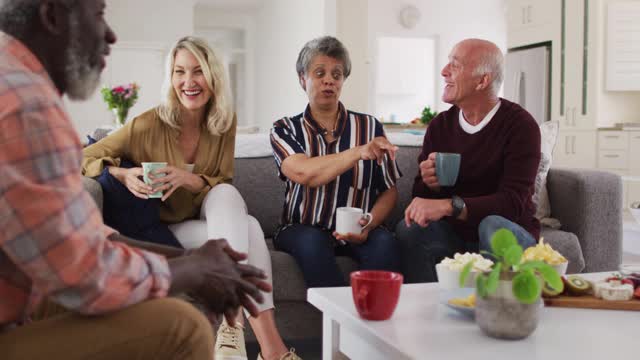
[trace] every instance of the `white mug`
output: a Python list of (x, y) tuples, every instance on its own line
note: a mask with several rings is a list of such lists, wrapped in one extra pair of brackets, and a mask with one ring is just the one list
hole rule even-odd
[[(336, 232), (340, 234), (345, 235), (348, 233), (356, 234), (360, 234), (372, 221), (372, 217), (371, 213), (362, 212), (364, 210), (360, 208), (350, 207), (339, 207), (336, 212)], [(362, 226), (359, 221), (365, 217), (368, 221), (366, 225)]]

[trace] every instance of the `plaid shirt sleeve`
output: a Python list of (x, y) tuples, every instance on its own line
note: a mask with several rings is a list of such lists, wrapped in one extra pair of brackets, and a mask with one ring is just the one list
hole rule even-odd
[(171, 278), (167, 263), (164, 257), (110, 241), (106, 237), (114, 231), (104, 225), (99, 211), (89, 194), (83, 189), (80, 168), (82, 155), (80, 142), (63, 108), (59, 96), (42, 85), (35, 85), (14, 91), (10, 101), (3, 104), (0, 137), (0, 230), (0, 248), (18, 268), (31, 279), (33, 291), (49, 297), (66, 308), (82, 313), (95, 314), (111, 311), (151, 298), (166, 296)]

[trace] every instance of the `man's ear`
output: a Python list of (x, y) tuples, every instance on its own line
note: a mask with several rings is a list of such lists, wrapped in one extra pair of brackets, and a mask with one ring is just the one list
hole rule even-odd
[(477, 90), (482, 90), (486, 89), (490, 86), (491, 80), (491, 76), (490, 78), (489, 74), (485, 74), (481, 76), (481, 79), (479, 83), (477, 84), (476, 89)]
[(299, 82), (304, 91), (306, 91), (306, 82), (303, 74), (299, 74)]
[(45, 0), (41, 2), (39, 8), (39, 17), (43, 27), (52, 34), (57, 35), (61, 34), (66, 26), (63, 21), (64, 17), (63, 16), (64, 13), (69, 11), (60, 4), (58, 0)]

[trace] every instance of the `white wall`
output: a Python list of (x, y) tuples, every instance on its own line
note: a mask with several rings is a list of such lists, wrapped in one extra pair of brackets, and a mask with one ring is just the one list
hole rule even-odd
[[(130, 110), (129, 119), (157, 104), (160, 100), (160, 85), (162, 80), (164, 55), (167, 49), (180, 37), (192, 34), (194, 29), (193, 8), (193, 0), (176, 1), (172, 0), (110, 0), (107, 3), (106, 18), (119, 39), (113, 47), (102, 77), (103, 85), (117, 85), (128, 82), (138, 82), (141, 87), (138, 104)], [(113, 123), (113, 115), (109, 112), (98, 91), (91, 98), (83, 102), (74, 102), (66, 101), (67, 107), (77, 131), (83, 139), (97, 127)]]
[[(474, 37), (486, 39), (495, 42), (502, 51), (506, 51), (506, 24), (504, 0), (484, 0), (480, 1), (468, 0), (412, 0), (400, 1), (378, 0), (368, 0), (368, 40), (369, 54), (376, 54), (377, 38), (381, 36), (408, 37), (434, 37), (438, 39), (438, 54), (435, 68), (439, 71), (446, 64), (449, 52), (456, 43), (466, 38)], [(400, 10), (410, 3), (421, 11), (421, 19), (413, 29), (407, 29), (401, 26), (398, 20)], [(441, 80), (436, 87), (436, 96), (438, 100), (437, 111), (447, 110), (451, 106), (440, 101), (443, 86), (442, 77), (437, 77)], [(375, 58), (372, 58), (371, 68), (375, 69)], [(375, 81), (375, 76), (370, 76), (371, 81)], [(370, 90), (369, 95), (371, 100), (373, 95)], [(367, 88), (374, 89), (375, 85)]]
[(256, 52), (256, 124), (262, 129), (270, 129), (274, 121), (284, 116), (289, 116), (297, 114), (303, 111), (308, 101), (306, 95), (299, 84), (295, 69), (295, 64), (299, 51), (306, 42), (324, 34), (327, 24), (324, 17), (325, 11), (325, 0), (269, 0), (258, 10), (257, 23)]

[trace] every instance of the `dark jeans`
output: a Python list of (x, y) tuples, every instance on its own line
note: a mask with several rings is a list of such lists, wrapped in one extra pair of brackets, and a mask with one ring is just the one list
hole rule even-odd
[(277, 249), (288, 253), (294, 257), (303, 273), (307, 287), (323, 287), (344, 286), (348, 284), (338, 266), (336, 260), (336, 255), (346, 255), (351, 257), (359, 263), (359, 269), (366, 270), (378, 270), (399, 271), (399, 253), (393, 234), (384, 228), (378, 227), (369, 233), (367, 241), (362, 244), (335, 245), (335, 241), (330, 231), (313, 226), (298, 224), (294, 224), (280, 231), (274, 239), (274, 245)]
[(491, 215), (483, 219), (480, 223), (478, 229), (480, 243), (466, 243), (456, 234), (452, 226), (446, 221), (433, 222), (423, 228), (415, 224), (407, 227), (402, 219), (396, 226), (396, 235), (402, 255), (403, 272), (406, 283), (435, 282), (437, 278), (435, 266), (446, 257), (451, 257), (457, 252), (476, 252), (483, 250), (490, 251), (490, 239), (494, 232), (501, 228), (507, 228), (514, 233), (520, 245), (525, 249), (536, 244), (535, 240), (532, 235), (519, 225), (501, 216)]
[[(141, 199), (132, 194), (123, 184), (109, 173), (107, 167), (96, 179), (101, 185), (103, 192), (103, 216), (105, 224), (117, 230), (123, 235), (139, 240), (181, 248), (180, 244), (166, 224), (162, 223), (159, 216), (160, 199)], [(122, 160), (121, 168), (131, 168), (135, 165), (126, 160)]]

